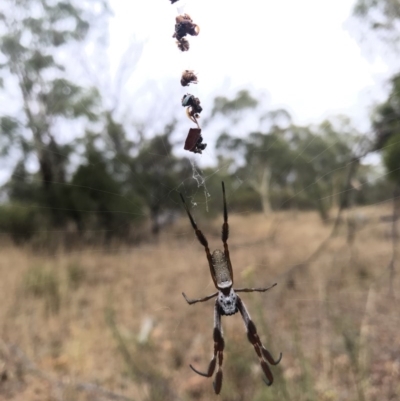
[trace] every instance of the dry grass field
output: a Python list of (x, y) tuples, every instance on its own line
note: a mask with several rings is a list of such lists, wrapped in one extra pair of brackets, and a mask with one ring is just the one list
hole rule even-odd
[[(214, 291), (203, 248), (198, 243), (186, 217), (163, 233), (158, 242), (130, 248), (119, 246), (106, 250), (90, 249), (57, 253), (51, 256), (36, 253), (31, 249), (2, 245), (0, 264), (0, 399), (17, 401), (144, 400), (219, 400), (362, 401), (400, 400), (400, 316), (399, 312), (400, 262), (394, 280), (390, 280), (388, 267), (392, 254), (389, 223), (380, 222), (379, 216), (391, 213), (388, 205), (359, 209), (365, 221), (349, 245), (345, 218), (337, 236), (328, 242), (325, 249), (308, 265), (302, 264), (331, 232), (332, 224), (323, 225), (315, 213), (282, 212), (269, 219), (257, 214), (231, 214), (230, 219), (230, 247), (236, 287), (278, 285), (267, 293), (242, 294), (266, 348), (276, 357), (283, 352), (282, 363), (271, 368), (276, 381), (270, 388), (264, 384), (257, 356), (247, 338), (240, 314), (222, 319), (225, 341), (223, 389), (218, 397), (213, 393), (212, 380), (200, 377), (189, 369), (190, 362), (201, 370), (206, 370), (213, 351), (213, 301), (189, 306), (181, 296), (182, 290), (191, 298), (203, 296)], [(220, 239), (221, 217), (211, 222), (199, 222), (213, 249), (222, 247)]]

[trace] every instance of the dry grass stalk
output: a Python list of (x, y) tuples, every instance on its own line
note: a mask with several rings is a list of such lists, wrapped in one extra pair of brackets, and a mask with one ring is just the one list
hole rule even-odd
[[(212, 287), (203, 251), (195, 241), (185, 219), (161, 235), (159, 244), (144, 244), (134, 249), (119, 248), (113, 252), (92, 248), (77, 252), (59, 253), (51, 257), (12, 247), (3, 248), (0, 263), (0, 291), (2, 295), (0, 306), (0, 336), (8, 343), (18, 344), (38, 369), (65, 383), (97, 383), (102, 388), (125, 397), (140, 400), (148, 399), (153, 374), (172, 384), (178, 397), (203, 401), (210, 399), (209, 383), (194, 377), (187, 365), (209, 359), (211, 331), (205, 333), (204, 324), (213, 325), (208, 306), (199, 307), (194, 314), (181, 296), (182, 291), (199, 297)], [(382, 277), (382, 266), (389, 261), (392, 249), (379, 218), (391, 207), (383, 205), (362, 209), (371, 221), (365, 229), (358, 231), (355, 241), (360, 250), (350, 266), (346, 253), (346, 236), (344, 231), (331, 239), (309, 270), (297, 269), (292, 285), (287, 284), (285, 271), (309, 256), (324, 237), (328, 236), (333, 226), (322, 225), (317, 213), (298, 213), (295, 218), (291, 212), (277, 213), (279, 221), (272, 238), (267, 235), (270, 221), (255, 214), (230, 216), (230, 248), (237, 281), (250, 286), (278, 282), (276, 289), (263, 299), (248, 293), (244, 299), (250, 310), (260, 310), (255, 316), (265, 343), (269, 346), (268, 335), (273, 339), (273, 351), (283, 351), (284, 357), (274, 385), (269, 388), (263, 385), (257, 363), (246, 339), (245, 329), (239, 317), (223, 320), (227, 346), (225, 357), (226, 381), (222, 398), (252, 400), (261, 399), (306, 400), (305, 388), (310, 385), (319, 400), (336, 400), (346, 394), (357, 394), (356, 383), (353, 379), (353, 363), (344, 345), (342, 332), (358, 333), (359, 352), (356, 359), (362, 373), (360, 384), (368, 401), (390, 401), (399, 389), (400, 373), (396, 363), (400, 340), (397, 334), (400, 321), (395, 301), (387, 299), (389, 269)], [(58, 313), (46, 313), (46, 297), (26, 293), (25, 284), (31, 270), (38, 266), (57, 275), (60, 302)], [(130, 353), (151, 378), (144, 380), (130, 375), (105, 314), (109, 308), (113, 308), (115, 325)], [(210, 247), (220, 242), (220, 218), (201, 227), (209, 234)], [(137, 339), (145, 316), (152, 316), (154, 325), (145, 344), (138, 344)], [(34, 378), (25, 381), (24, 400), (33, 401), (35, 396), (26, 390), (35, 388)], [(54, 399), (51, 386), (41, 384), (42, 399)], [(343, 323), (342, 331), (335, 329), (330, 315), (339, 316)], [(292, 322), (296, 318), (300, 340), (296, 345)], [(75, 401), (86, 401), (84, 392), (75, 391)], [(0, 350), (0, 368), (10, 366)], [(399, 276), (394, 276), (393, 289), (400, 289)], [(303, 363), (297, 358), (296, 346), (303, 356)], [(22, 384), (16, 373), (10, 379)], [(373, 292), (367, 295), (374, 282)]]

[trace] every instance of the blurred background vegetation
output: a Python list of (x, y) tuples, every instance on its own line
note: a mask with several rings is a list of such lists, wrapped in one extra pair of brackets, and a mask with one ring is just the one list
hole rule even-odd
[[(177, 222), (182, 214), (182, 206), (177, 195), (180, 191), (194, 204), (206, 205), (195, 211), (198, 219), (212, 219), (220, 214), (221, 205), (220, 180), (226, 183), (231, 214), (262, 213), (267, 221), (283, 212), (316, 212), (321, 225), (315, 239), (322, 239), (340, 212), (346, 209), (379, 204), (394, 199), (392, 239), (399, 240), (395, 226), (399, 213), (396, 201), (400, 196), (400, 72), (390, 78), (386, 100), (377, 105), (372, 113), (369, 132), (360, 132), (347, 116), (333, 116), (318, 124), (297, 125), (287, 110), (270, 108), (261, 95), (250, 89), (238, 90), (234, 97), (216, 96), (203, 123), (204, 137), (209, 129), (217, 130), (214, 165), (198, 167), (190, 154), (179, 153), (189, 122), (181, 123), (182, 109), (171, 115), (160, 117), (156, 125), (117, 117), (116, 108), (101, 84), (95, 87), (78, 82), (61, 60), (74, 59), (74, 49), (87, 44), (110, 15), (110, 8), (105, 0), (87, 2), (32, 0), (3, 0), (0, 9), (0, 91), (5, 101), (0, 110), (0, 162), (6, 179), (0, 193), (0, 245), (36, 253), (77, 250), (93, 245), (109, 251), (112, 244), (127, 245), (142, 251), (155, 242)], [(393, 387), (382, 399), (367, 391), (365, 385), (366, 376), (361, 331), (354, 334), (350, 323), (346, 324), (328, 304), (324, 304), (325, 322), (344, 342), (346, 362), (336, 361), (340, 369), (348, 363), (357, 391), (353, 398), (338, 395), (336, 389), (325, 391), (322, 399), (313, 384), (312, 362), (303, 352), (297, 311), (287, 323), (293, 336), (292, 350), (300, 362), (295, 373), (278, 372), (278, 384), (273, 397), (266, 390), (252, 391), (239, 383), (252, 373), (234, 346), (228, 346), (232, 365), (227, 372), (239, 382), (231, 380), (227, 390), (228, 399), (294, 399), (299, 400), (380, 399), (395, 400)], [(109, 340), (119, 351), (124, 361), (123, 376), (144, 382), (148, 387), (138, 399), (178, 399), (170, 375), (157, 366), (159, 355), (155, 343), (129, 342), (129, 331), (121, 332), (116, 321), (113, 300), (102, 311)], [(18, 294), (18, 300), (43, 300), (45, 320), (60, 313), (85, 282), (91, 289), (95, 284), (81, 263), (74, 260), (57, 262), (63, 269), (53, 269), (42, 258), (38, 264), (26, 270)], [(398, 0), (358, 0), (353, 13), (370, 35), (398, 55), (400, 7)], [(164, 344), (179, 369), (185, 356), (179, 346)], [(351, 262), (358, 266), (358, 279), (363, 287), (363, 279), (374, 276), (365, 266), (365, 259), (355, 263), (351, 252)], [(351, 245), (355, 235), (349, 218), (347, 243)], [(288, 275), (287, 288), (295, 289), (298, 278)], [(257, 267), (242, 271), (242, 278), (250, 280)], [(5, 316), (9, 317), (22, 306), (12, 303)], [(85, 384), (68, 390), (72, 400)], [(249, 115), (256, 123), (250, 131), (244, 122)], [(96, 272), (101, 280), (113, 282), (107, 273)], [(102, 294), (112, 299), (116, 295), (107, 287)], [(205, 392), (191, 392), (192, 399), (204, 397)], [(268, 329), (261, 324), (259, 330), (274, 338)], [(397, 251), (393, 252), (391, 271), (393, 275)], [(14, 348), (7, 348), (9, 353), (23, 359)], [(76, 309), (87, 307), (83, 296)], [(273, 242), (276, 229), (272, 229), (268, 240)], [(297, 376), (294, 384), (288, 384), (291, 374)], [(254, 312), (258, 322), (262, 320), (262, 312)], [(283, 297), (281, 292), (275, 302), (279, 307)], [(51, 346), (57, 350), (61, 346), (57, 341)], [(10, 327), (19, 328), (11, 325), (1, 333), (10, 333)], [(206, 227), (218, 232), (208, 221)], [(138, 48), (134, 56), (141, 57)], [(147, 357), (154, 359), (154, 367)]]
[[(198, 182), (192, 179), (193, 167), (187, 157), (175, 156), (173, 135), (179, 127), (175, 116), (165, 121), (164, 127), (149, 137), (139, 123), (133, 127), (115, 119), (113, 109), (107, 107), (99, 88), (80, 86), (69, 78), (67, 69), (57, 61), (57, 54), (70, 51), (71, 45), (85, 42), (92, 26), (109, 13), (107, 4), (102, 1), (94, 2), (99, 6), (82, 7), (66, 2), (49, 3), (38, 1), (9, 1), (1, 14), (1, 75), (4, 91), (12, 89), (18, 98), (16, 113), (12, 114), (2, 112), (0, 144), (3, 166), (14, 166), (11, 176), (2, 188), (2, 203), (0, 207), (0, 231), (19, 243), (33, 240), (40, 226), (42, 245), (49, 244), (49, 236), (64, 245), (73, 237), (76, 243), (108, 243), (113, 239), (136, 242), (148, 236), (149, 230), (154, 236), (182, 210), (175, 192), (194, 193)], [(232, 204), (233, 210), (262, 210), (266, 215), (280, 209), (317, 210), (325, 222), (329, 217), (329, 210), (343, 202), (348, 202), (349, 193), (360, 184), (354, 195), (354, 204), (362, 205), (375, 203), (389, 198), (399, 177), (398, 116), (399, 112), (399, 77), (394, 75), (387, 101), (377, 107), (372, 122), (374, 130), (369, 134), (358, 132), (346, 116), (335, 116), (317, 125), (301, 126), (295, 124), (286, 109), (271, 110), (256, 94), (241, 89), (234, 98), (216, 97), (206, 124), (206, 129), (219, 116), (220, 135), (216, 142), (217, 166), (203, 167), (200, 175), (207, 180), (208, 193), (218, 193), (219, 182), (224, 179), (234, 188), (243, 183)], [(396, 2), (382, 2), (384, 23), (369, 21), (378, 3), (359, 3), (354, 11), (376, 32), (382, 30), (396, 34)], [(249, 114), (258, 121), (258, 129), (246, 132), (246, 126), (241, 127), (240, 136), (234, 136), (232, 127)], [(383, 173), (379, 164), (363, 162), (370, 152), (382, 153), (387, 175)], [(66, 129), (69, 133), (69, 142), (58, 138)], [(34, 17), (27, 10), (28, 4), (35, 9)], [(345, 180), (349, 169), (353, 169), (350, 180)], [(143, 226), (150, 219), (150, 230)], [(134, 128), (134, 135), (127, 135)]]

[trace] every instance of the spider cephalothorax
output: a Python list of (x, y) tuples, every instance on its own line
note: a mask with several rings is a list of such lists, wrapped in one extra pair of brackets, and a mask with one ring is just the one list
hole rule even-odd
[(213, 333), (214, 345), (214, 354), (206, 373), (200, 372), (191, 365), (190, 366), (193, 371), (202, 376), (209, 377), (213, 375), (218, 361), (218, 369), (213, 384), (215, 393), (218, 395), (221, 389), (223, 377), (222, 368), (224, 341), (222, 334), (221, 316), (226, 315), (228, 316), (240, 312), (244, 322), (247, 332), (248, 339), (253, 346), (259, 359), (261, 367), (268, 380), (265, 384), (270, 385), (273, 383), (273, 376), (268, 364), (272, 365), (276, 365), (280, 362), (282, 355), (275, 361), (271, 354), (263, 345), (259, 337), (255, 326), (242, 300), (236, 293), (241, 292), (264, 292), (274, 287), (276, 283), (266, 288), (249, 288), (233, 289), (233, 274), (227, 241), (229, 234), (229, 230), (227, 209), (224, 183), (222, 182), (224, 217), (224, 222), (222, 226), (222, 240), (225, 251), (216, 250), (211, 254), (208, 246), (208, 242), (204, 235), (198, 228), (181, 193), (181, 198), (190, 221), (198, 240), (205, 249), (210, 271), (214, 284), (218, 291), (208, 296), (198, 299), (188, 299), (184, 292), (182, 293), (187, 302), (191, 305), (200, 302), (204, 302), (212, 298), (217, 297), (214, 309), (214, 329)]
[(228, 315), (226, 316), (232, 315), (238, 312), (237, 303), (237, 296), (233, 288), (230, 288), (227, 294), (226, 294), (220, 290), (217, 297), (217, 301), (221, 310), (221, 315)]

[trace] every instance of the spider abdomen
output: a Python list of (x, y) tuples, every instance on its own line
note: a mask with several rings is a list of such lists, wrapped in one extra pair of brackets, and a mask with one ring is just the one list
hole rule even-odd
[(223, 252), (219, 250), (215, 250), (212, 255), (212, 263), (218, 288), (222, 289), (232, 287), (232, 278), (228, 266), (228, 262)]

